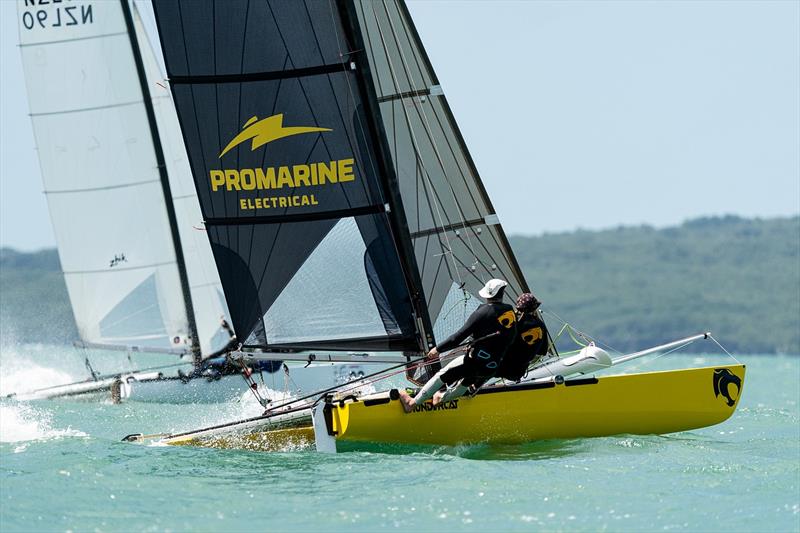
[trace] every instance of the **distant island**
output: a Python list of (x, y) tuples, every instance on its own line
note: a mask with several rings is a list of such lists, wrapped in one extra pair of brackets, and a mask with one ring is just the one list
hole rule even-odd
[[(751, 354), (800, 353), (800, 217), (769, 219), (750, 219), (728, 216), (693, 219), (677, 227), (657, 229), (647, 226), (529, 236), (510, 236), (510, 241), (532, 290), (543, 303), (543, 308), (616, 349), (629, 352), (709, 329), (731, 351)], [(3, 247), (0, 251), (0, 335), (4, 344), (18, 342), (70, 343), (78, 337), (56, 251), (52, 248), (28, 254)], [(551, 316), (548, 324), (554, 334), (563, 325)]]

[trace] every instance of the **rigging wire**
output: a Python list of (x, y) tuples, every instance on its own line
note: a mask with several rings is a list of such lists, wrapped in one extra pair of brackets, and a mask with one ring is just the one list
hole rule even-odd
[(609, 351), (622, 356), (624, 352), (613, 347), (601, 341), (597, 340), (592, 336), (582, 331), (575, 328), (553, 311), (548, 309), (549, 310), (541, 310), (542, 314), (549, 315), (559, 322), (567, 326), (578, 335), (589, 342), (593, 342), (597, 345), (603, 347)]
[[(553, 311), (549, 310), (546, 311), (542, 310), (543, 314), (549, 315), (563, 324), (562, 328), (556, 336), (554, 342), (558, 339), (565, 330), (567, 331), (573, 341), (580, 346), (585, 346), (572, 336), (572, 331), (580, 337), (623, 356), (624, 352), (616, 349), (603, 342), (598, 341), (584, 332), (576, 329)], [(663, 353), (632, 368), (637, 369), (644, 365), (683, 348), (697, 341), (691, 341)], [(712, 335), (708, 333), (708, 338), (712, 340), (721, 350), (738, 364), (743, 364), (732, 354)], [(560, 355), (568, 355), (572, 352), (567, 352)]]
[(319, 396), (311, 405), (316, 405), (327, 393), (334, 392), (340, 389), (357, 382), (378, 376), (382, 374), (411, 364), (418, 363), (425, 360), (425, 356), (421, 356), (399, 364), (389, 367), (368, 375), (351, 380), (343, 384), (337, 385), (297, 398), (293, 399), (272, 407), (268, 411), (273, 412), (288, 406)]
[(720, 343), (711, 335), (709, 333), (708, 338), (709, 338), (721, 349), (738, 364), (743, 364), (734, 356)]
[(629, 370), (633, 371), (637, 370), (644, 366), (651, 364), (652, 362), (661, 358), (671, 353), (675, 352), (684, 348), (694, 343), (696, 341), (690, 341), (664, 352), (653, 358), (649, 358), (645, 360), (641, 363), (637, 365), (632, 366)]

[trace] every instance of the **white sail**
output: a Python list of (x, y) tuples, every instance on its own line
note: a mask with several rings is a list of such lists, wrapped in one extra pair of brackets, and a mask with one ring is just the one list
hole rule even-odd
[(18, 0), (18, 12), (21, 53), (31, 115), (47, 199), (69, 295), (81, 338), (88, 342), (115, 345), (135, 345), (158, 349), (185, 347), (189, 333), (187, 317), (154, 146), (129, 36), (120, 2), (78, 2), (37, 5), (30, 1)]
[(152, 44), (145, 29), (138, 8), (134, 3), (133, 15), (135, 31), (144, 66), (165, 160), (184, 258), (202, 353), (207, 354), (220, 349), (226, 345), (229, 339), (228, 334), (220, 328), (220, 317), (229, 317), (221, 285), (203, 220), (175, 108)]

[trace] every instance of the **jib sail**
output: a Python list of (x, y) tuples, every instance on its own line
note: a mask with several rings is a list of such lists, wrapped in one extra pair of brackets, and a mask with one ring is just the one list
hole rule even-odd
[[(144, 69), (153, 72), (154, 58), (147, 44), (142, 64), (136, 49), (146, 45), (136, 39), (133, 20), (127, 2), (99, 2), (41, 3), (19, 0), (18, 5), (20, 44), (29, 102), (45, 190), (69, 295), (81, 338), (87, 343), (112, 346), (135, 346), (143, 350), (184, 352), (193, 346), (199, 355), (188, 285), (214, 284), (213, 275), (187, 277), (181, 265), (182, 248), (175, 232), (179, 219), (185, 227), (192, 213), (175, 198), (179, 215), (173, 211), (165, 169), (181, 158), (178, 151), (162, 153), (155, 123), (169, 121), (169, 111), (152, 114), (151, 98), (142, 82)], [(218, 301), (201, 314), (205, 334), (199, 335), (204, 351), (213, 349), (222, 303)], [(199, 250), (190, 256), (197, 263), (212, 267)], [(216, 315), (213, 326), (206, 317)]]
[(235, 328), (247, 347), (295, 349), (420, 350), (420, 333), (427, 319), (414, 285), (415, 272), (399, 253), (403, 214), (392, 191), (381, 144), (360, 69), (366, 67), (364, 55), (353, 52), (352, 30), (334, 2), (185, 1), (177, 2), (155, 1), (156, 17), (167, 69), (205, 223)]

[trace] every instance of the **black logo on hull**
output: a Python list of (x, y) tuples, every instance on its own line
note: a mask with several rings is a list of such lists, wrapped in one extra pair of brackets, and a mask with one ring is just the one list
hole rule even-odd
[(713, 385), (715, 397), (723, 396), (726, 400), (727, 405), (730, 407), (734, 406), (736, 400), (731, 397), (731, 393), (729, 388), (731, 384), (736, 385), (736, 399), (739, 395), (741, 390), (741, 379), (737, 376), (727, 369), (715, 369), (713, 377)]
[(454, 409), (458, 409), (458, 399), (453, 400), (442, 402), (435, 406), (429, 400), (420, 405), (415, 405), (413, 412), (430, 411), (436, 411)]

